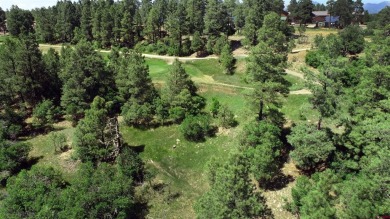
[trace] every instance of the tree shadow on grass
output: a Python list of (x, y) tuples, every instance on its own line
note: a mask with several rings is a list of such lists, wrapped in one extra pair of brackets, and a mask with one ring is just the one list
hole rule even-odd
[(284, 188), (290, 183), (294, 181), (294, 180), (293, 176), (289, 175), (286, 175), (281, 172), (271, 180), (267, 182), (261, 183), (262, 187), (268, 190), (272, 191), (276, 191), (280, 190)]
[(40, 156), (36, 157), (31, 157), (23, 162), (21, 163), (20, 167), (17, 172), (19, 172), (24, 169), (29, 170), (36, 164), (43, 158), (43, 156)]
[(38, 156), (40, 157), (33, 157), (26, 160), (22, 161), (18, 167), (11, 171), (4, 171), (0, 172), (0, 186), (5, 187), (6, 187), (7, 181), (9, 177), (15, 176), (20, 172), (25, 169), (25, 170), (29, 170), (43, 158), (43, 156)]
[(143, 219), (147, 218), (148, 212), (149, 214), (149, 206), (147, 202), (136, 202), (134, 205), (133, 211), (129, 212), (128, 217), (130, 219)]

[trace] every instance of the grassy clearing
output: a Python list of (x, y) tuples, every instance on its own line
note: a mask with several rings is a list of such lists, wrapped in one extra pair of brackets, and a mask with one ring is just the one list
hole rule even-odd
[[(205, 175), (205, 171), (206, 163), (213, 157), (225, 160), (231, 151), (235, 150), (238, 144), (239, 135), (242, 126), (218, 132), (215, 137), (208, 138), (205, 142), (197, 143), (186, 141), (182, 136), (177, 125), (167, 126), (149, 130), (139, 130), (129, 127), (122, 126), (121, 129), (124, 139), (129, 145), (143, 148), (141, 155), (143, 159), (149, 167), (158, 171), (155, 183), (161, 183), (167, 185), (169, 193), (155, 195), (149, 203), (152, 207), (150, 208), (148, 217), (153, 218), (195, 218), (192, 206), (198, 197), (208, 189), (207, 179)], [(245, 121), (247, 117), (243, 116), (245, 110), (245, 106), (243, 98), (241, 94), (227, 94), (217, 88), (201, 86), (202, 91), (201, 95), (205, 97), (209, 100), (214, 97), (218, 99), (221, 103), (228, 104), (235, 114), (240, 123)], [(175, 198), (167, 201), (170, 194), (176, 194)]]
[(281, 111), (283, 112), (288, 120), (296, 122), (303, 121), (313, 121), (317, 119), (318, 118), (317, 113), (311, 106), (309, 103), (309, 99), (310, 95), (290, 95), (288, 96), (290, 97), (286, 98)]
[[(303, 34), (308, 37), (308, 39), (306, 43), (300, 44), (298, 43), (298, 39), (295, 41), (296, 47), (295, 49), (310, 48), (312, 43), (314, 42), (314, 39), (316, 35), (321, 35), (326, 36), (330, 34), (337, 34), (338, 32), (338, 30), (333, 28), (332, 29), (326, 28), (307, 28), (305, 33)], [(296, 31), (295, 34), (300, 35), (296, 27)]]
[[(32, 150), (29, 155), (29, 157), (38, 161), (37, 166), (47, 166), (52, 167), (60, 171), (64, 174), (65, 179), (71, 180), (77, 170), (78, 162), (73, 159), (73, 154), (74, 150), (70, 150), (66, 152), (62, 153), (55, 153), (55, 149), (51, 142), (49, 133), (44, 135), (39, 135), (25, 141), (32, 145)], [(75, 128), (72, 128), (69, 123), (65, 121), (55, 125), (55, 132), (57, 132), (65, 134), (68, 140), (68, 145), (71, 146), (73, 140), (73, 136)]]
[[(199, 94), (206, 98), (208, 104), (205, 111), (209, 110), (212, 98), (217, 98), (222, 104), (226, 104), (233, 111), (239, 123), (237, 127), (226, 130), (219, 130), (215, 137), (208, 138), (205, 142), (195, 143), (186, 141), (180, 133), (179, 126), (175, 125), (147, 130), (141, 130), (121, 125), (120, 129), (126, 142), (131, 146), (141, 150), (140, 154), (147, 166), (152, 170), (156, 170), (157, 174), (153, 182), (165, 186), (164, 192), (156, 191), (150, 198), (148, 218), (194, 218), (195, 214), (192, 207), (197, 198), (208, 189), (208, 185), (205, 173), (207, 163), (212, 156), (225, 161), (230, 152), (237, 150), (242, 127), (254, 116), (241, 89), (215, 84), (220, 83), (242, 86), (249, 86), (242, 81), (245, 69), (245, 59), (238, 59), (237, 64), (236, 74), (231, 76), (225, 75), (219, 65), (217, 60), (202, 60), (182, 63), (186, 70), (196, 82), (199, 88)], [(71, 180), (78, 163), (72, 159), (73, 150), (60, 154), (55, 154), (48, 135), (40, 135), (25, 141), (32, 143), (33, 147), (30, 157), (39, 158), (37, 166), (51, 166), (62, 171), (67, 180)], [(297, 121), (306, 121), (315, 118), (315, 113), (308, 104), (309, 95), (290, 95), (285, 101), (282, 111), (288, 120)], [(169, 70), (169, 65), (166, 61), (155, 59), (145, 59), (150, 69), (150, 74), (154, 82), (162, 82), (166, 80)], [(282, 196), (289, 195), (292, 184), (280, 191), (267, 192), (266, 196), (269, 200), (270, 206), (274, 207), (275, 216), (291, 218), (281, 207)], [(71, 143), (75, 129), (65, 122), (57, 125), (57, 130), (65, 134)], [(285, 78), (292, 83), (291, 90), (300, 89), (303, 85), (301, 79), (289, 75)]]
[(302, 79), (298, 77), (292, 75), (288, 75), (288, 74), (283, 77), (287, 80), (287, 81), (291, 83), (291, 86), (289, 87), (290, 91), (295, 91), (300, 90), (305, 88), (305, 81)]

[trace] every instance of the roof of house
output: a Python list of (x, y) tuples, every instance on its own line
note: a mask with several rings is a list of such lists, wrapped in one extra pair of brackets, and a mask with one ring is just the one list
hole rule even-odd
[(316, 16), (328, 16), (328, 14), (329, 16), (328, 11), (313, 11), (312, 13)]

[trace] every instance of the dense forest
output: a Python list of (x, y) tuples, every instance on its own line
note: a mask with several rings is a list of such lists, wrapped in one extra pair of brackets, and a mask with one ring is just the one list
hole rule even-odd
[[(195, 214), (181, 215), (182, 218), (276, 218), (265, 196), (266, 191), (276, 191), (283, 175), (281, 169), (285, 163), (292, 163), (299, 171), (289, 195), (282, 204), (285, 211), (297, 218), (373, 218), (390, 213), (390, 6), (375, 15), (364, 13), (362, 1), (342, 0), (328, 1), (327, 5), (315, 4), (310, 0), (291, 0), (288, 10), (299, 24), (295, 27), (280, 18), (285, 7), (283, 1), (257, 0), (122, 0), (75, 1), (60, 1), (53, 7), (24, 10), (14, 5), (8, 11), (0, 10), (0, 91), (0, 218), (146, 218), (155, 201), (149, 187), (154, 191), (165, 190), (156, 182), (163, 169), (150, 159), (144, 159), (140, 146), (130, 143), (122, 132), (145, 133), (158, 132), (159, 128), (178, 131), (183, 140), (194, 147), (219, 139), (219, 131), (234, 130), (238, 133), (225, 137), (236, 144), (233, 149), (224, 149), (224, 157), (207, 155), (198, 176), (207, 180), (202, 192), (188, 200)], [(171, 62), (163, 79), (156, 80), (148, 60), (143, 53), (174, 56), (217, 57), (213, 65), (227, 81), (239, 76), (240, 62), (245, 64), (239, 83), (246, 86), (229, 85), (243, 89), (245, 115), (238, 115), (232, 97), (231, 102), (212, 97), (193, 78), (188, 64), (175, 59)], [(304, 85), (309, 93), (307, 104), (316, 117), (314, 121), (308, 119), (304, 109), (299, 109), (299, 119), (290, 119), (282, 111), (290, 92), (292, 84), (286, 77), (286, 71), (291, 65), (289, 55), (305, 34), (306, 24), (311, 23), (313, 10), (329, 10), (331, 14), (340, 17), (340, 24), (333, 33), (315, 36), (304, 58)], [(72, 151), (71, 158), (77, 167), (69, 176), (65, 168), (39, 164), (43, 158), (30, 157), (35, 147), (28, 141), (39, 136), (47, 136), (51, 154), (60, 155)], [(57, 123), (69, 122), (72, 131), (71, 139), (59, 130)], [(168, 191), (168, 196), (158, 202), (171, 203), (181, 194)], [(62, 44), (59, 51), (52, 47), (45, 51), (39, 46), (43, 44)], [(249, 52), (244, 58), (233, 55), (233, 50), (239, 48)], [(358, 24), (364, 22), (368, 25), (363, 30)], [(191, 156), (181, 158), (191, 164)], [(162, 145), (164, 140), (156, 137), (155, 141)], [(171, 151), (181, 144), (178, 138), (175, 144)], [(141, 148), (149, 147), (147, 143), (142, 143)], [(167, 131), (164, 136), (175, 135)]]

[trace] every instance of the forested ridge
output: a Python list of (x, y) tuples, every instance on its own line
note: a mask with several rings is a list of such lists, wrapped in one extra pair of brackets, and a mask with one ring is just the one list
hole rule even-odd
[[(284, 8), (283, 1), (253, 0), (155, 0), (92, 1), (82, 0), (77, 2), (59, 1), (55, 6), (26, 10), (13, 6), (7, 11), (0, 10), (0, 29), (4, 32), (0, 38), (0, 218), (170, 218), (275, 218), (287, 215), (296, 218), (372, 218), (390, 215), (390, 9), (386, 8), (376, 15), (367, 15), (363, 20), (362, 2), (345, 0), (328, 1), (327, 5), (314, 4), (309, 0), (291, 1), (288, 9), (299, 24), (294, 27), (280, 17)], [(321, 30), (308, 30), (305, 25), (312, 22), (312, 11), (326, 9), (341, 18), (337, 28), (311, 37), (307, 32), (315, 33)], [(168, 62), (145, 58), (142, 53), (178, 56), (200, 56), (217, 55), (218, 59)], [(296, 63), (291, 52), (296, 45), (304, 45), (304, 63)], [(310, 94), (292, 98), (289, 94), (293, 86), (307, 89)], [(285, 72), (293, 66), (300, 66), (296, 74), (303, 74), (303, 79), (292, 79)], [(61, 50), (41, 50), (40, 43), (62, 44)], [(283, 190), (288, 192), (280, 202), (269, 195)], [(284, 171), (286, 165), (293, 166), (297, 173), (293, 177)], [(243, 59), (232, 53), (239, 48), (249, 54)], [(283, 207), (284, 214), (278, 214), (271, 202)], [(202, 80), (224, 82), (201, 84)], [(367, 27), (362, 29), (358, 24), (366, 21)], [(99, 49), (107, 49), (110, 53), (100, 53)]]

